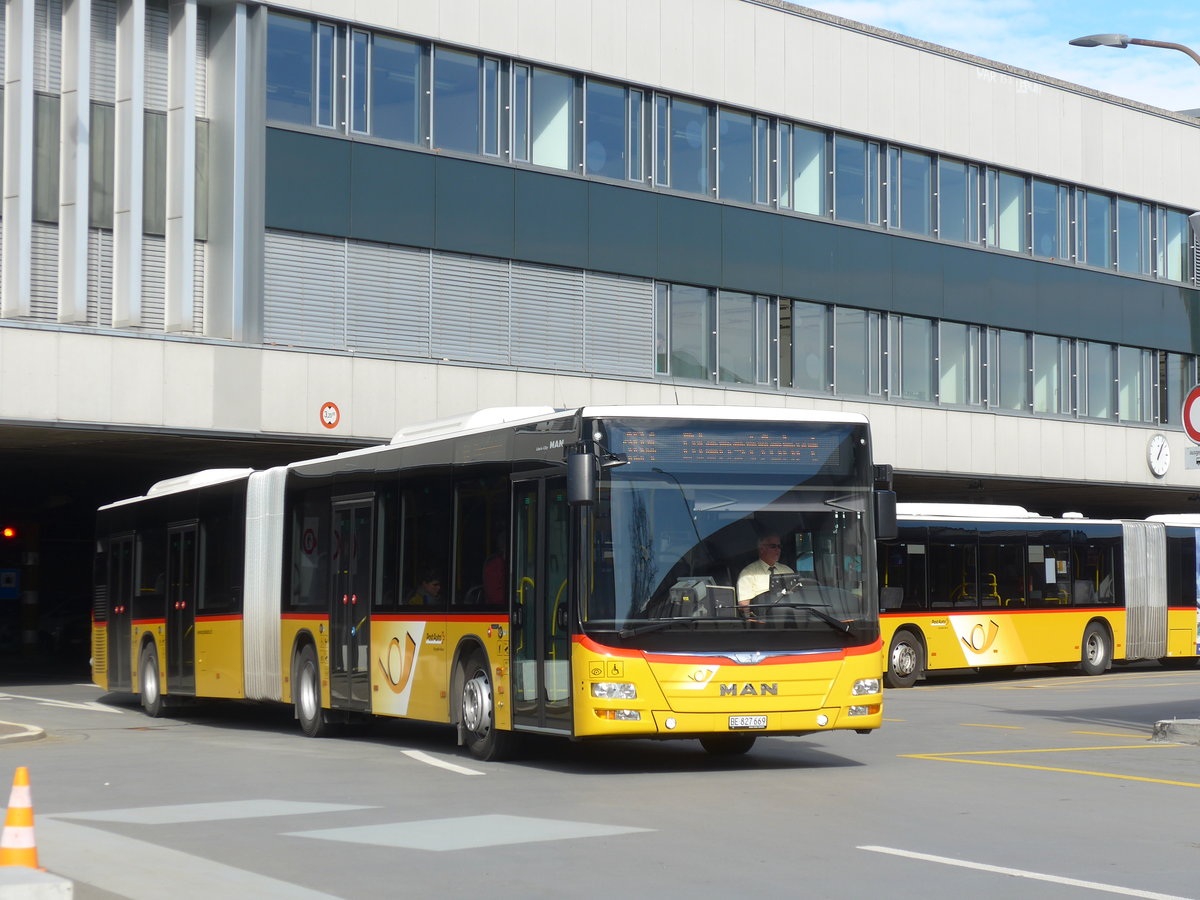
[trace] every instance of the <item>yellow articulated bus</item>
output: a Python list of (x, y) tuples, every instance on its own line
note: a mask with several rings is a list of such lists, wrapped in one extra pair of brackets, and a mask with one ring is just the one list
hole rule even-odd
[(1016, 506), (899, 503), (896, 540), (879, 545), (882, 637), (886, 651), (885, 682), (889, 687), (910, 687), (929, 670), (1011, 668), (1021, 665), (1057, 665), (1095, 675), (1108, 670), (1115, 661), (1158, 660), (1173, 667), (1195, 665), (1200, 651), (1200, 585), (1196, 549), (1200, 518), (1165, 516), (1144, 520), (1090, 520), (1079, 516), (1043, 517)]
[[(93, 680), (106, 690), (138, 692), (146, 713), (158, 717), (184, 698), (242, 698), (292, 704), (304, 734), (320, 736), (333, 724), (367, 714), (404, 717), (456, 726), (460, 743), (483, 760), (502, 757), (521, 731), (581, 738), (698, 738), (711, 753), (745, 753), (758, 735), (800, 734), (838, 729), (867, 733), (881, 725), (881, 658), (874, 540), (895, 527), (889, 468), (872, 466), (867, 422), (862, 417), (784, 410), (678, 407), (489, 410), (400, 432), (390, 444), (262, 471), (213, 470), (156, 484), (144, 495), (99, 510), (93, 638)], [(769, 544), (773, 555), (756, 585), (738, 578)]]

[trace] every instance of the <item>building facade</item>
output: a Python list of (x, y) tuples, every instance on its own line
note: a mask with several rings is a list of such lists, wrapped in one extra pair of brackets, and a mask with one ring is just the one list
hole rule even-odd
[[(165, 471), (237, 460), (237, 446), (332, 447), (382, 442), (404, 424), (490, 406), (663, 402), (853, 409), (871, 417), (877, 461), (894, 465), (902, 500), (981, 497), (1116, 516), (1185, 511), (1200, 497), (1200, 469), (1189, 469), (1180, 406), (1199, 375), (1200, 254), (1187, 217), (1200, 208), (1200, 121), (775, 0), (331, 0), (266, 4), (216, 0), (7, 0), (3, 7), (3, 200), (0, 239), (0, 448), (8, 447), (11, 481), (38, 453), (75, 472), (79, 434), (119, 435)], [(35, 476), (21, 515), (41, 520), (58, 474)], [(1161, 475), (1150, 468), (1147, 447), (1162, 433), (1174, 460)]]

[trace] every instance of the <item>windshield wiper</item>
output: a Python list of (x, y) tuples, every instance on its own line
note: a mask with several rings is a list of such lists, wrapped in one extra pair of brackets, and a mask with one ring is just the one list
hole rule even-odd
[(847, 634), (851, 633), (851, 625), (825, 612), (816, 604), (793, 601), (779, 601), (779, 602), (759, 604), (750, 604), (749, 608), (755, 610), (765, 610), (783, 608), (799, 609), (809, 612), (833, 628)]

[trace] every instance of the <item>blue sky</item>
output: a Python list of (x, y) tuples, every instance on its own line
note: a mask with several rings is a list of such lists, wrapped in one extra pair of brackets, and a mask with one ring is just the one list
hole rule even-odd
[(1185, 44), (1200, 54), (1200, 0), (1160, 0), (1138, 4), (1111, 0), (933, 0), (797, 0), (804, 5), (878, 27), (1160, 107), (1175, 110), (1200, 108), (1200, 66), (1185, 54), (1174, 50), (1133, 46), (1123, 50), (1104, 47), (1085, 49), (1067, 45), (1070, 38), (1097, 33), (1121, 33), (1129, 36)]

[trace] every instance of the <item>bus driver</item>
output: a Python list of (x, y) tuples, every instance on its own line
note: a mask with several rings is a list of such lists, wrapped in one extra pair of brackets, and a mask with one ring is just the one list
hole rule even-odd
[(793, 570), (779, 561), (781, 553), (781, 541), (777, 534), (772, 533), (761, 536), (758, 542), (758, 550), (759, 558), (748, 565), (741, 571), (737, 580), (737, 600), (739, 608), (743, 615), (750, 615), (749, 606), (753, 599), (769, 590), (771, 576), (778, 574), (793, 574)]

